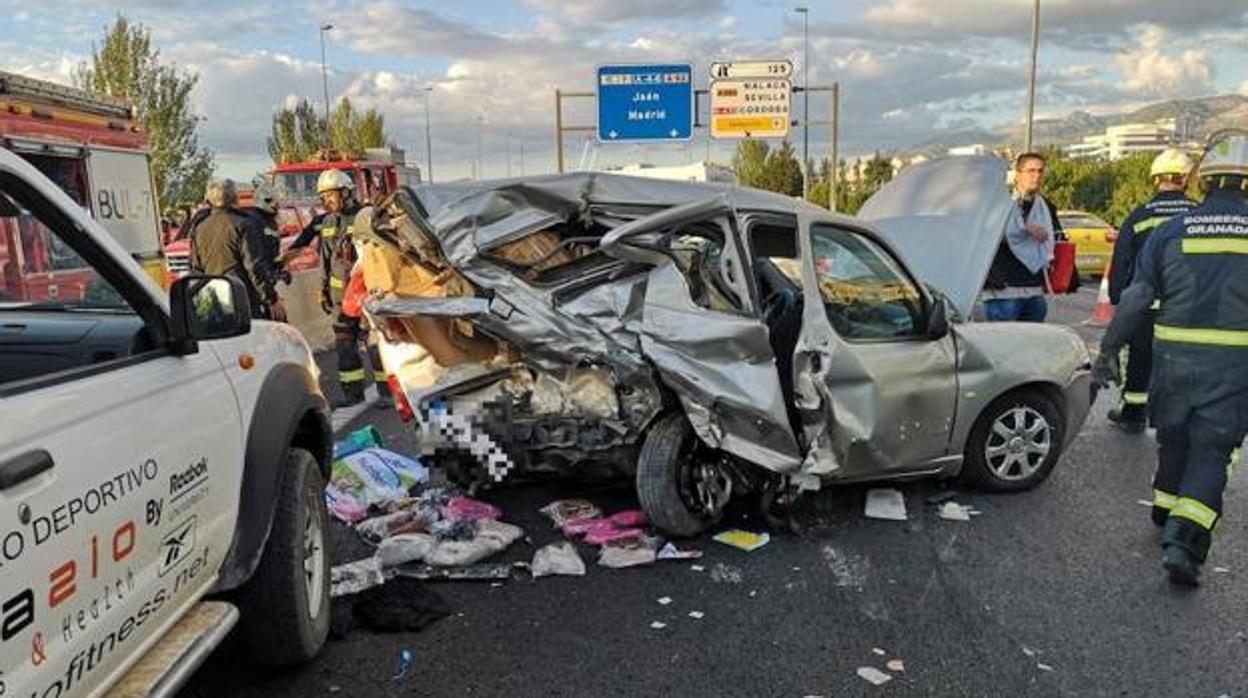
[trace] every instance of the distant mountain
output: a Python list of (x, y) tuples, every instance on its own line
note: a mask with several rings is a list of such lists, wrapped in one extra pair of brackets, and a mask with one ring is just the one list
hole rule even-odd
[[(1173, 118), (1177, 120), (1181, 132), (1186, 132), (1189, 137), (1198, 138), (1218, 129), (1231, 127), (1248, 128), (1248, 97), (1237, 95), (1223, 95), (1209, 97), (1159, 102), (1128, 112), (1096, 116), (1084, 111), (1076, 111), (1059, 119), (1037, 119), (1034, 124), (1033, 139), (1035, 143), (1063, 145), (1080, 141), (1083, 137), (1102, 133), (1107, 127), (1127, 123), (1147, 123), (1162, 119)], [(1022, 142), (1024, 138), (1022, 124), (1013, 124), (992, 129), (968, 128), (947, 132), (915, 146), (914, 151), (928, 153), (942, 153), (949, 148), (977, 143), (988, 145), (1003, 145)]]

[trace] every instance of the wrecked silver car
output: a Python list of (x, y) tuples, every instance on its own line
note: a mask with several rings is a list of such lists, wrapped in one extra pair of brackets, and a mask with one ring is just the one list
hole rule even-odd
[[(588, 173), (420, 187), (397, 192), (356, 225), (369, 300), (365, 310), (384, 335), (383, 360), (418, 427), (425, 461), (463, 483), (499, 482), (523, 474), (550, 470), (567, 476), (622, 474), (634, 477), (641, 504), (655, 526), (673, 535), (694, 535), (717, 521), (733, 498), (755, 497), (768, 511), (778, 498), (828, 483), (925, 476), (957, 476), (991, 490), (1026, 490), (1045, 479), (1088, 412), (1090, 360), (1075, 333), (1055, 326), (963, 323), (991, 261), (1009, 212), (1002, 162), (987, 158), (965, 158), (915, 169), (932, 187), (910, 186), (904, 174), (867, 207), (879, 226), (759, 190)], [(936, 196), (946, 175), (957, 196)]]

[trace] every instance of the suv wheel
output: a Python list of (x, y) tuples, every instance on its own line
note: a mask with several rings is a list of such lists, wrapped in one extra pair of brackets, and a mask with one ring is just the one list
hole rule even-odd
[(1050, 399), (1035, 391), (1021, 391), (1003, 396), (987, 408), (976, 423), (967, 442), (962, 478), (969, 483), (992, 491), (1021, 491), (1030, 489), (1046, 479), (1060, 456), (1064, 435), (1064, 426), (1059, 412)]
[(326, 549), (327, 515), (323, 493), (324, 485), (316, 459), (305, 449), (290, 448), (287, 455), (280, 477), (273, 523), (259, 566), (240, 594), (242, 632), (252, 656), (262, 664), (285, 665), (307, 661), (315, 656), (327, 637), (330, 624), (328, 555)]
[(689, 537), (700, 534), (721, 519), (732, 494), (732, 479), (717, 462), (712, 452), (701, 443), (683, 413), (673, 412), (659, 419), (647, 433), (638, 457), (637, 488), (641, 506), (656, 527), (671, 535)]

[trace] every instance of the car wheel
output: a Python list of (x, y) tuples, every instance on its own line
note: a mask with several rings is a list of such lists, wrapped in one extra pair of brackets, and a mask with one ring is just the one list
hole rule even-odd
[(647, 433), (638, 457), (637, 488), (641, 506), (654, 526), (671, 535), (685, 537), (698, 535), (721, 519), (732, 493), (732, 479), (719, 464), (712, 450), (706, 447), (694, 433), (685, 415), (675, 411), (659, 419)]
[(329, 563), (326, 542), (328, 520), (323, 493), (324, 484), (317, 462), (310, 452), (300, 448), (290, 448), (280, 474), (273, 523), (259, 566), (240, 594), (241, 629), (251, 657), (262, 664), (287, 665), (307, 661), (317, 654), (328, 635), (330, 624)]
[(1061, 454), (1064, 426), (1057, 408), (1050, 399), (1035, 391), (1020, 391), (1003, 396), (990, 405), (979, 418), (967, 442), (962, 477), (964, 481), (984, 489), (996, 491), (1021, 491), (1030, 489), (1047, 478)]

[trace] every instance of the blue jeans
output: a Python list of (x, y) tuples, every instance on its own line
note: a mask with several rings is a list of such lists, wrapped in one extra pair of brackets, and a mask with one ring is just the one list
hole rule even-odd
[(1043, 296), (1034, 296), (1026, 298), (985, 300), (983, 304), (985, 319), (990, 322), (1007, 321), (1037, 322), (1044, 322), (1047, 314), (1047, 302)]

